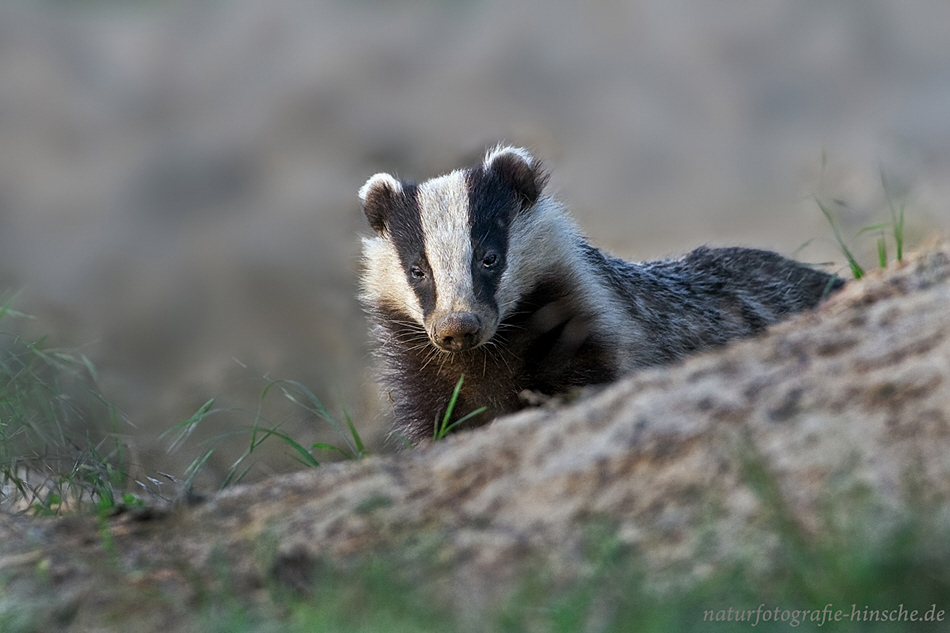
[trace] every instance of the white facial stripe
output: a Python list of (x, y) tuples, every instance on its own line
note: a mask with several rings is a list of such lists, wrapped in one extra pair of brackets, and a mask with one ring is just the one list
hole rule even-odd
[(507, 258), (507, 265), (496, 294), (501, 318), (509, 316), (515, 309), (519, 299), (532, 290), (535, 284), (545, 276), (554, 273), (551, 265), (562, 264), (561, 271), (575, 270), (570, 264), (575, 256), (571, 249), (573, 224), (563, 213), (559, 205), (551, 198), (542, 198), (531, 213), (517, 216), (511, 225)]
[(363, 239), (364, 268), (362, 279), (362, 300), (369, 305), (386, 305), (403, 308), (407, 315), (420, 324), (423, 324), (423, 312), (417, 296), (409, 285), (396, 248), (390, 240), (379, 237)]
[(469, 205), (468, 192), (463, 172), (457, 171), (421, 184), (417, 194), (422, 227), (426, 242), (426, 254), (434, 279), (436, 290), (436, 313), (441, 313), (472, 310), (474, 303), (474, 294), (471, 269), (472, 251), (469, 222)]

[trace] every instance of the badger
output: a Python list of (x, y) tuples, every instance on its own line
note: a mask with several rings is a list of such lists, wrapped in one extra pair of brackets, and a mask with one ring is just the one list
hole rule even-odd
[(738, 337), (757, 333), (792, 313), (810, 309), (844, 282), (839, 278), (768, 251), (745, 248), (699, 248), (679, 258), (637, 263), (620, 260), (590, 245), (560, 203), (545, 191), (549, 173), (526, 149), (500, 145), (488, 151), (481, 164), (415, 184), (382, 172), (371, 177), (359, 191), (362, 209), (375, 235), (363, 239), (363, 266), (360, 299), (368, 315), (382, 382), (394, 410), (393, 432), (415, 446), (433, 437), (451, 402), (454, 420), (480, 409), (464, 426), (477, 426), (526, 406), (522, 393), (560, 394), (574, 387), (607, 383), (634, 369), (665, 364)]

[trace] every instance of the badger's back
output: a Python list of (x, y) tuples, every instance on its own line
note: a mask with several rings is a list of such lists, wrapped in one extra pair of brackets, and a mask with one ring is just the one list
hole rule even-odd
[(496, 148), (476, 167), (417, 184), (402, 182), (387, 174), (377, 174), (359, 191), (364, 211), (377, 236), (364, 239), (364, 269), (361, 298), (370, 317), (380, 365), (380, 378), (392, 402), (396, 432), (417, 443), (431, 436), (462, 376), (464, 381), (454, 409), (455, 419), (483, 406), (485, 411), (468, 422), (475, 426), (522, 407), (519, 395), (524, 389), (553, 395), (574, 386), (609, 382), (630, 369), (671, 362), (687, 354), (759, 331), (791, 313), (810, 308), (843, 283), (836, 278), (770, 252), (738, 248), (716, 249), (700, 248), (679, 259), (634, 264), (611, 257), (589, 245), (554, 198), (544, 194), (547, 175), (526, 151), (513, 148)]
[(843, 286), (844, 280), (768, 251), (745, 248), (699, 248), (679, 258), (639, 263), (633, 263), (611, 257), (588, 245), (585, 249), (588, 259), (623, 302), (631, 320), (641, 325), (643, 337), (631, 359), (633, 367), (657, 365), (672, 361), (692, 352), (726, 343), (732, 339), (757, 333), (791, 314), (814, 308), (824, 297)]

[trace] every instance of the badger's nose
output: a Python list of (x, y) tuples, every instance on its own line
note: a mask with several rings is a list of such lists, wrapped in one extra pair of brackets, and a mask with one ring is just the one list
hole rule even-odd
[(476, 346), (479, 342), (479, 336), (481, 329), (481, 322), (476, 314), (468, 312), (460, 312), (450, 314), (442, 318), (437, 324), (436, 330), (437, 336), (437, 344), (443, 349), (455, 352), (466, 350)]

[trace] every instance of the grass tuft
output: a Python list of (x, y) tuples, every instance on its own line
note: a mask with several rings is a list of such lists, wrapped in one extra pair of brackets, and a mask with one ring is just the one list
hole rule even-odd
[[(905, 203), (895, 204), (883, 166), (880, 171), (881, 182), (889, 215), (889, 221), (864, 227), (855, 234), (855, 238), (868, 234), (877, 234), (876, 245), (877, 263), (880, 268), (886, 268), (888, 264), (888, 239), (894, 244), (896, 262), (902, 262), (905, 248)], [(844, 237), (837, 215), (816, 195), (812, 196), (831, 227), (839, 248), (846, 260), (854, 278), (859, 279), (864, 276), (866, 271), (858, 262)], [(833, 204), (841, 208), (850, 208), (846, 201), (836, 198), (832, 198)], [(823, 153), (820, 173), (823, 175), (826, 165), (826, 157)], [(798, 249), (805, 248), (807, 242)]]
[[(154, 493), (154, 486), (147, 482), (133, 481), (128, 473), (130, 466), (121, 426), (131, 423), (101, 392), (97, 370), (89, 358), (80, 353), (48, 347), (45, 339), (27, 340), (5, 326), (0, 332), (0, 510), (49, 515), (90, 507), (104, 514), (117, 506), (139, 503), (127, 489), (136, 483), (141, 490)], [(0, 306), (0, 320), (30, 318), (12, 309), (15, 297), (7, 297)]]
[[(288, 448), (293, 459), (305, 468), (316, 468), (322, 464), (316, 455), (321, 451), (334, 453), (350, 460), (359, 460), (368, 454), (365, 444), (348, 413), (343, 409), (342, 422), (334, 416), (309, 387), (297, 381), (264, 377), (265, 384), (258, 398), (257, 407), (254, 413), (231, 408), (215, 406), (215, 398), (210, 399), (186, 420), (177, 424), (160, 435), (160, 439), (170, 439), (168, 452), (180, 450), (201, 424), (215, 415), (225, 413), (253, 416), (251, 424), (220, 433), (200, 442), (198, 446), (209, 445), (213, 446), (193, 461), (185, 473), (187, 478), (181, 485), (187, 493), (192, 489), (195, 479), (207, 464), (215, 451), (214, 446), (227, 437), (238, 435), (246, 435), (248, 439), (246, 448), (227, 470), (219, 487), (224, 488), (242, 481), (257, 463), (254, 459), (265, 442), (276, 441)], [(307, 445), (283, 430), (283, 421), (270, 422), (265, 414), (265, 404), (271, 394), (280, 394), (297, 408), (327, 423), (340, 437), (342, 441), (340, 445), (318, 442)]]

